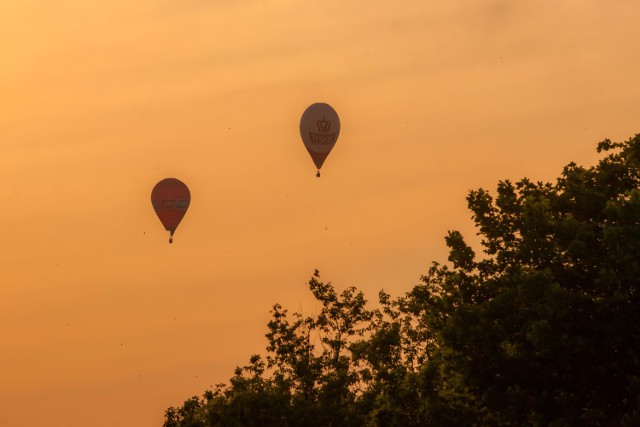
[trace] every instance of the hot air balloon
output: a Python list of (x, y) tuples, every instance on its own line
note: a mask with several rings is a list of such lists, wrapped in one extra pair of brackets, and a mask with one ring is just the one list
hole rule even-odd
[(182, 182), (175, 178), (166, 178), (157, 183), (153, 189), (151, 195), (151, 199), (153, 207), (160, 220), (164, 226), (170, 233), (169, 243), (172, 243), (173, 234), (184, 216), (190, 204), (190, 192), (187, 186)]
[(300, 122), (300, 133), (305, 146), (318, 170), (316, 176), (320, 178), (320, 169), (336, 142), (340, 131), (340, 121), (336, 112), (331, 106), (325, 103), (314, 103), (307, 108), (302, 115)]

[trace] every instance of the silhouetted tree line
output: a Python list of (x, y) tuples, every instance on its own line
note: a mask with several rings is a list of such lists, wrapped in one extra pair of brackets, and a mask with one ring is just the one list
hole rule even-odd
[(434, 263), (418, 285), (405, 295), (395, 298), (380, 291), (378, 308), (368, 308), (363, 293), (352, 287), (340, 293), (329, 283), (320, 282), (317, 270), (308, 286), (322, 308), (315, 317), (289, 312), (276, 303), (268, 326), (266, 356), (253, 355), (245, 367), (238, 367), (229, 382), (166, 411), (164, 427), (243, 426), (638, 426), (640, 417), (640, 134), (623, 143), (599, 142), (597, 150), (606, 154), (596, 167), (585, 168), (570, 162), (555, 183), (499, 181), (496, 197), (482, 189), (471, 191), (466, 199), (482, 240), (484, 256), (479, 259), (458, 231), (450, 231), (445, 239), (450, 251), (447, 265)]

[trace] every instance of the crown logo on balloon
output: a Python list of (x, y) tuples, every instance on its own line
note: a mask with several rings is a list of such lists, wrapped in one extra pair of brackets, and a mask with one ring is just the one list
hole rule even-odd
[(326, 120), (324, 116), (323, 115), (322, 120), (317, 120), (317, 122), (318, 130), (321, 132), (327, 132), (330, 130), (331, 126), (331, 122)]
[(317, 124), (318, 130), (321, 134), (310, 132), (309, 133), (312, 144), (326, 145), (333, 145), (336, 134), (334, 133), (328, 134), (331, 127), (331, 122), (325, 119), (324, 115), (321, 120), (317, 120)]

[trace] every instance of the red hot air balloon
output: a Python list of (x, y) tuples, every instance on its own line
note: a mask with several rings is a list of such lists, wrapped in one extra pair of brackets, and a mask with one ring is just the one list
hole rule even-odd
[(190, 204), (190, 192), (187, 186), (179, 180), (174, 178), (166, 178), (156, 184), (151, 193), (151, 199), (153, 207), (160, 220), (164, 226), (170, 233), (169, 243), (172, 243), (172, 238), (175, 231), (185, 214)]
[(320, 177), (320, 169), (336, 142), (340, 132), (340, 120), (335, 110), (329, 105), (325, 103), (314, 103), (305, 110), (300, 121), (300, 131), (302, 139), (318, 170), (316, 177)]

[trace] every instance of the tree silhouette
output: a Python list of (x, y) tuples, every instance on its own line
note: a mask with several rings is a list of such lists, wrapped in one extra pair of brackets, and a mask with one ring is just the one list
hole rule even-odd
[(450, 231), (445, 239), (449, 252), (448, 264), (434, 263), (419, 284), (398, 299), (380, 291), (378, 308), (368, 309), (363, 294), (352, 287), (338, 294), (330, 283), (322, 283), (317, 271), (309, 282), (310, 290), (323, 307), (317, 316), (291, 315), (276, 303), (269, 326), (266, 362), (259, 356), (253, 355), (248, 366), (237, 369), (229, 385), (221, 385), (166, 412), (164, 427), (257, 425), (302, 426), (410, 426), (414, 425), (497, 426), (579, 426), (640, 425), (640, 149), (640, 134), (620, 144), (605, 140), (596, 147), (604, 156), (596, 166), (585, 168), (572, 163), (566, 166), (555, 183), (500, 181), (495, 198), (485, 189), (470, 191), (467, 201), (482, 241), (483, 256), (478, 258), (458, 231)]

